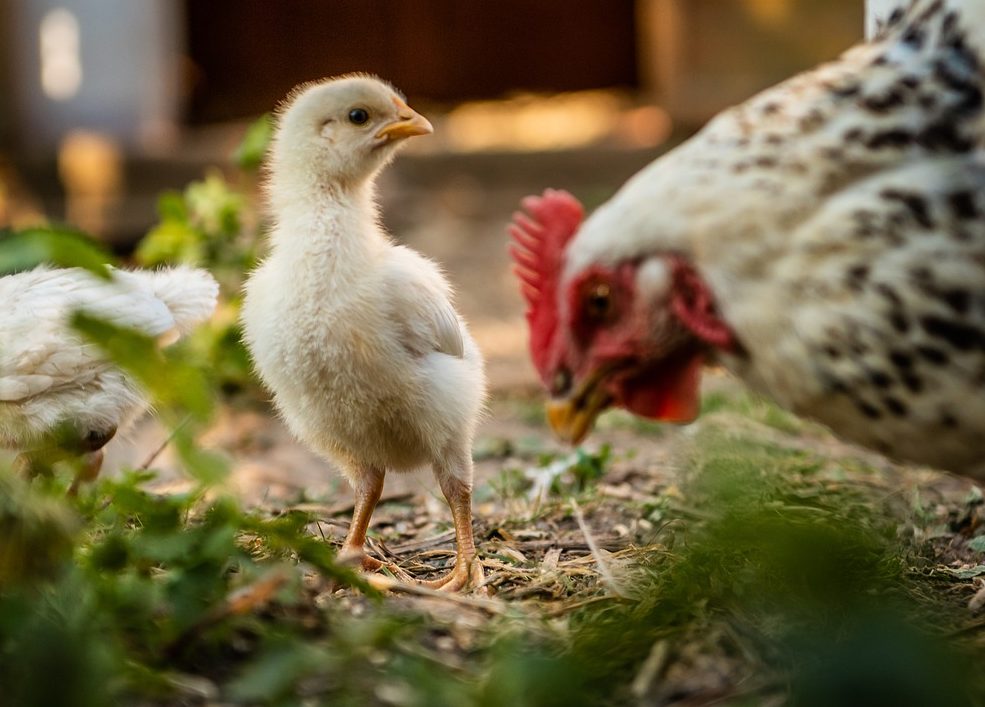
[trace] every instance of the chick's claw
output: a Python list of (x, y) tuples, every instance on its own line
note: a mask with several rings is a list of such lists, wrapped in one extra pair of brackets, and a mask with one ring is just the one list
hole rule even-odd
[(465, 559), (459, 555), (452, 571), (447, 575), (436, 580), (419, 582), (424, 586), (440, 591), (455, 592), (470, 589), (482, 594), (488, 594), (488, 590), (484, 587), (485, 577), (481, 562), (475, 555), (470, 559)]

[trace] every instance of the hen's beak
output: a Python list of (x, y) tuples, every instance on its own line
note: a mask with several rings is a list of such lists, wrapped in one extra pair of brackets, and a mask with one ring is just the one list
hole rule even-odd
[(609, 371), (599, 370), (581, 384), (575, 391), (565, 398), (553, 398), (546, 405), (547, 418), (552, 430), (559, 439), (573, 445), (577, 445), (587, 436), (599, 414), (611, 404), (613, 398), (600, 384)]
[(413, 110), (404, 102), (395, 98), (394, 103), (399, 111), (397, 119), (383, 126), (375, 136), (380, 139), (394, 140), (433, 133), (433, 127), (427, 119)]

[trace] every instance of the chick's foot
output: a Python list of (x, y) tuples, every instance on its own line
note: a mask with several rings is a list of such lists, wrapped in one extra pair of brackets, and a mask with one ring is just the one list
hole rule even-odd
[(485, 580), (484, 573), (481, 562), (474, 554), (471, 558), (466, 558), (458, 553), (453, 570), (447, 575), (436, 580), (424, 581), (419, 582), (424, 586), (441, 591), (456, 592), (469, 589), (483, 593), (487, 593), (483, 585)]

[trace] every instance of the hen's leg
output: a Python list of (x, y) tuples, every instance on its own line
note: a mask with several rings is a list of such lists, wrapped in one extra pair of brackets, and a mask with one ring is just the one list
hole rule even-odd
[(94, 481), (97, 477), (101, 468), (104, 457), (104, 453), (101, 448), (92, 452), (86, 453), (81, 457), (78, 470), (67, 492), (69, 496), (76, 496), (81, 483)]
[(472, 495), (472, 461), (469, 451), (456, 453), (452, 458), (456, 463), (456, 467), (436, 466), (436, 473), (441, 489), (451, 509), (455, 529), (457, 546), (455, 564), (452, 571), (445, 577), (422, 584), (443, 591), (458, 591), (468, 587), (478, 588), (484, 580), (482, 566), (476, 554), (472, 525), (471, 501)]
[(94, 481), (100, 472), (104, 458), (103, 447), (116, 435), (116, 426), (109, 430), (103, 431), (92, 430), (77, 443), (70, 447), (73, 451), (77, 448), (82, 452), (76, 474), (68, 490), (68, 496), (76, 496), (81, 483)]
[(354, 510), (350, 526), (339, 555), (339, 560), (358, 559), (364, 570), (378, 570), (383, 563), (366, 555), (364, 548), (367, 530), (374, 510), (382, 494), (385, 474), (383, 470), (372, 467), (361, 467), (354, 474), (353, 488), (355, 495)]

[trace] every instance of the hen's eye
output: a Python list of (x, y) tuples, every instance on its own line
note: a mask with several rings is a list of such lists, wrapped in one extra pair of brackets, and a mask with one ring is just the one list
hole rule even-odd
[(364, 125), (369, 119), (369, 112), (362, 108), (354, 108), (348, 112), (348, 120), (355, 125)]
[(604, 283), (599, 283), (588, 294), (586, 301), (586, 308), (588, 315), (594, 319), (602, 320), (608, 316), (612, 308), (611, 291), (610, 286)]

